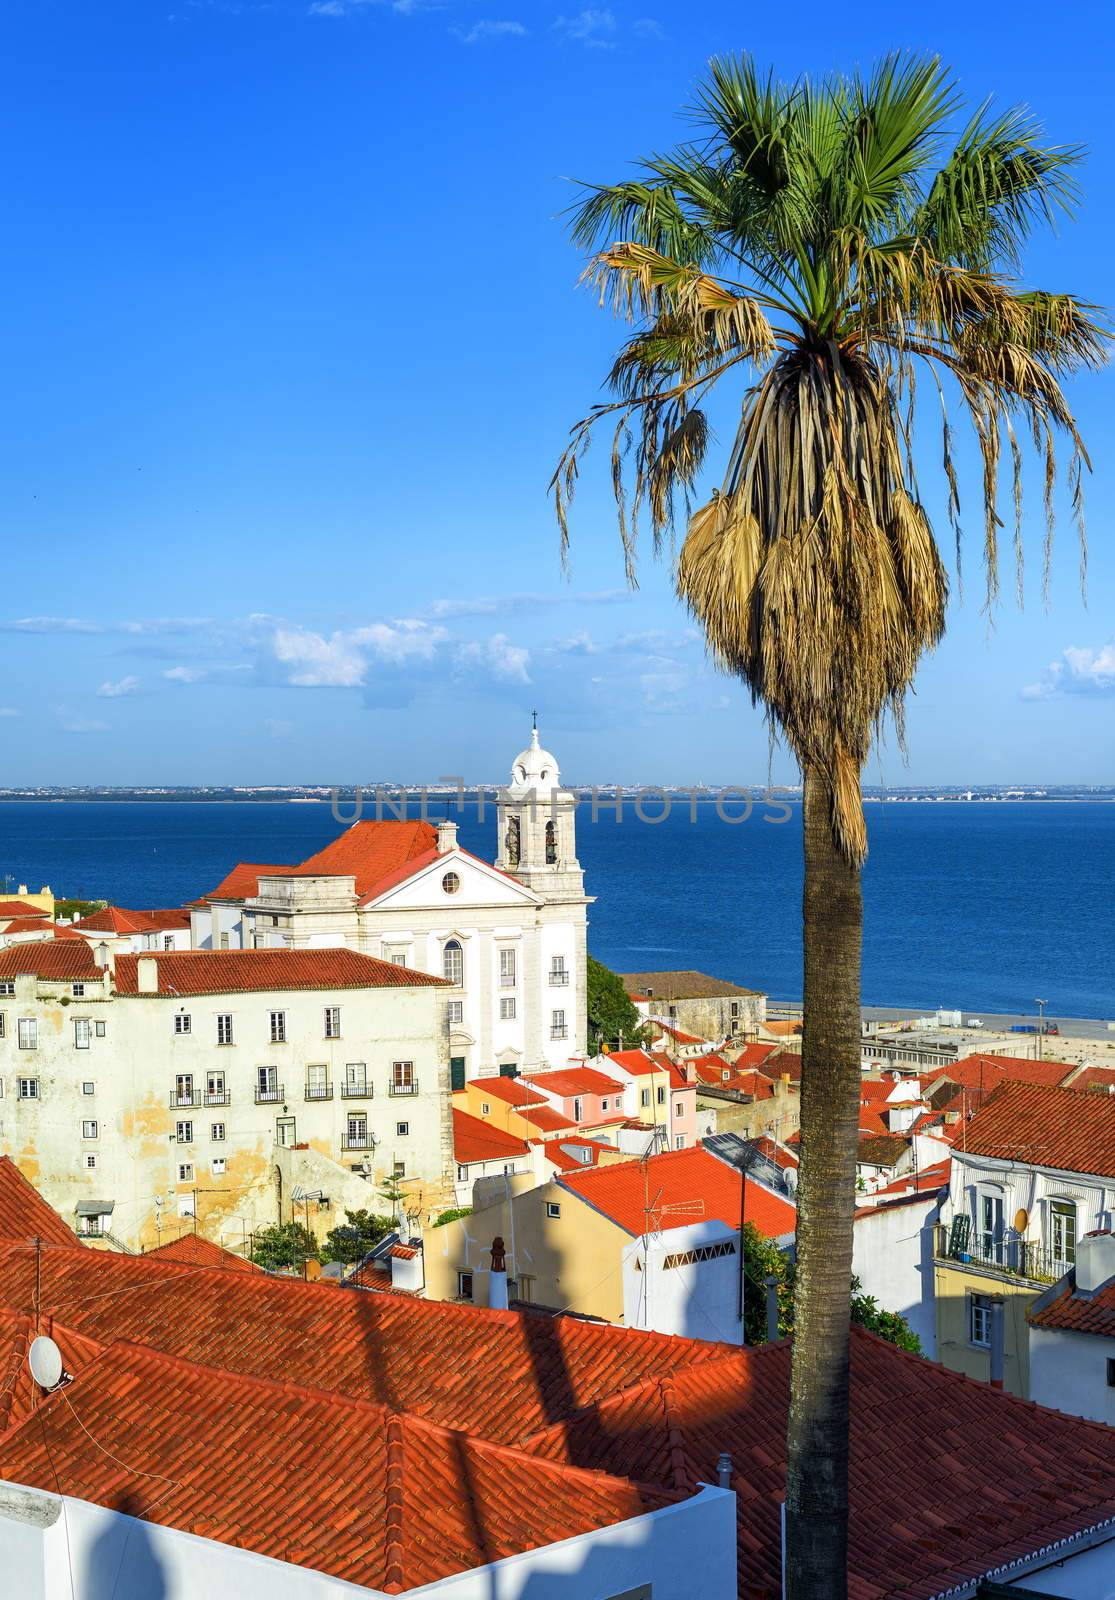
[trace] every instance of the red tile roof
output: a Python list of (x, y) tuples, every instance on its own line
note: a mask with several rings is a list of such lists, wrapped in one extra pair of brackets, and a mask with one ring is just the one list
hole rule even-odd
[(661, 1033), (669, 1036), (678, 1044), (687, 1046), (707, 1042), (696, 1036), (692, 1035), (681, 1030), (674, 1025), (652, 1018), (653, 1029), (659, 1030), (653, 1036), (658, 1037)]
[[(741, 1177), (739, 1171), (698, 1145), (689, 1150), (664, 1152), (645, 1161), (630, 1160), (563, 1177), (558, 1181), (635, 1237), (647, 1230), (647, 1198), (651, 1201), (650, 1226), (654, 1232), (716, 1219), (738, 1229), (741, 1211)], [(757, 1183), (748, 1182), (744, 1210), (746, 1219), (771, 1238), (794, 1232), (796, 1220), (795, 1208)]]
[(102, 1346), (75, 1333), (49, 1318), (39, 1324), (33, 1313), (23, 1313), (0, 1305), (0, 1434), (33, 1413), (41, 1397), (41, 1392), (32, 1380), (27, 1360), (30, 1345), (39, 1332), (50, 1335), (60, 1347), (64, 1372), (73, 1375), (102, 1353)]
[(967, 1089), (987, 1092), (1002, 1082), (1013, 1081), (1054, 1086), (1060, 1083), (1070, 1069), (1066, 1062), (1046, 1060), (1041, 1061), (979, 1053), (960, 1060), (930, 1074), (930, 1083), (937, 1083), (943, 1078)]
[(732, 1058), (734, 1066), (744, 1069), (761, 1068), (780, 1047), (773, 1043), (749, 1043)]
[(146, 1254), (159, 1260), (187, 1263), (228, 1271), (247, 1272), (255, 1273), (261, 1270), (250, 1260), (196, 1234), (187, 1233), (177, 1239), (155, 1247)]
[[(660, 1508), (684, 1494), (556, 1464), (372, 1405), (284, 1382), (248, 1379), (231, 1382), (223, 1371), (119, 1342), (0, 1440), (0, 1470), (6, 1479), (117, 1508), (151, 1521), (323, 1572), (364, 1588), (396, 1593)], [(111, 1455), (99, 1444), (111, 1439)]]
[(564, 1137), (548, 1140), (543, 1147), (546, 1159), (562, 1172), (579, 1172), (598, 1165), (602, 1153), (615, 1153), (615, 1147), (599, 1141), (587, 1138)]
[(7, 1240), (32, 1240), (38, 1238), (49, 1243), (76, 1246), (78, 1242), (72, 1230), (46, 1202), (22, 1173), (10, 1156), (4, 1155), (0, 1157), (0, 1238)]
[(416, 870), (416, 858), (429, 857), (436, 852), (437, 831), (435, 826), (426, 821), (371, 820), (356, 822), (324, 848), (302, 862), (294, 871), (294, 875), (341, 875), (354, 877), (357, 897), (363, 899), (381, 891), (383, 880), (391, 878), (401, 869)]
[(1005, 1081), (986, 1099), (967, 1126), (964, 1147), (968, 1153), (1069, 1171), (1115, 1177), (1115, 1096), (1083, 1094), (1068, 1089)]
[(1056, 1287), (1046, 1292), (1030, 1310), (1028, 1320), (1034, 1326), (1100, 1336), (1115, 1339), (1115, 1277), (1110, 1278), (1096, 1291), (1086, 1296), (1078, 1296), (1075, 1291), (1075, 1284), (1071, 1276), (1062, 1287)]
[(916, 1174), (911, 1172), (872, 1192), (869, 1202), (865, 1200), (855, 1215), (868, 1214), (883, 1207), (905, 1204), (932, 1196), (948, 1186), (950, 1173), (951, 1158), (922, 1169)]
[(0, 920), (29, 918), (41, 918), (45, 915), (43, 908), (17, 899), (0, 900)]
[(148, 933), (156, 931), (156, 924), (144, 913), (110, 905), (74, 923), (74, 928), (84, 933), (104, 933), (118, 935), (128, 935), (138, 933)]
[(615, 1063), (633, 1075), (644, 1075), (654, 1072), (661, 1072), (667, 1069), (646, 1050), (640, 1048), (610, 1051), (604, 1059), (610, 1063)]
[(66, 940), (38, 940), (11, 945), (0, 951), (0, 979), (13, 979), (20, 976), (32, 975), (47, 981), (102, 980), (102, 969), (97, 966), (92, 948), (84, 939)]
[(583, 1095), (608, 1096), (622, 1090), (621, 1083), (592, 1068), (584, 1067), (572, 1067), (535, 1074), (525, 1080), (531, 1087), (545, 1090), (562, 1098), (569, 1098)]
[(539, 1106), (545, 1103), (542, 1097), (522, 1079), (494, 1075), (486, 1077), (469, 1080), (469, 1086), (482, 1091), (485, 1095), (516, 1108), (528, 1106)]
[(535, 1107), (526, 1107), (519, 1110), (518, 1115), (530, 1125), (539, 1129), (543, 1134), (563, 1132), (574, 1128), (578, 1125), (548, 1105), (539, 1105)]
[(1088, 1066), (1077, 1070), (1072, 1078), (1062, 1085), (1078, 1091), (1103, 1091), (1115, 1093), (1115, 1067)]
[[(848, 1600), (928, 1600), (1115, 1515), (1115, 1430), (1035, 1406), (955, 1373), (852, 1327)], [(781, 1593), (781, 1531), (791, 1343), (782, 1341), (642, 1383), (554, 1424), (530, 1440), (531, 1449), (552, 1459), (599, 1466), (684, 1487), (713, 1480), (721, 1451), (730, 1454), (737, 1501), (740, 1594), (743, 1600), (777, 1600)]]
[(529, 1155), (529, 1147), (524, 1141), (454, 1107), (453, 1112), (453, 1124), (455, 1159), (460, 1164), (499, 1160), (508, 1161)]
[(775, 1140), (763, 1134), (756, 1142), (759, 1152), (774, 1162), (784, 1170), (796, 1169), (799, 1165), (797, 1156)]
[(860, 1134), (857, 1156), (858, 1163), (883, 1167), (892, 1167), (908, 1152), (910, 1145), (908, 1138), (902, 1135), (887, 1133), (883, 1134)]
[(147, 918), (157, 929), (168, 930), (180, 928), (187, 929), (192, 925), (188, 907), (166, 908), (147, 909), (137, 914)]
[(245, 951), (187, 951), (120, 954), (115, 961), (115, 986), (120, 995), (137, 996), (139, 961), (156, 962), (159, 995), (185, 996), (273, 990), (320, 990), (366, 988), (445, 986), (443, 979), (341, 947), (316, 949), (280, 949)]

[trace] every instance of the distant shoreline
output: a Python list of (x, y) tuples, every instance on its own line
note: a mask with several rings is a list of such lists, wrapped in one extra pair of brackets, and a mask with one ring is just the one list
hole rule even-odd
[[(330, 805), (330, 798), (318, 796), (251, 794), (158, 794), (127, 792), (53, 795), (9, 793), (0, 796), (0, 804), (80, 805), (99, 804), (295, 805), (310, 804)], [(1115, 804), (1115, 792), (1090, 794), (1040, 795), (985, 795), (970, 800), (958, 795), (919, 796), (863, 794), (863, 803), (873, 805), (963, 806), (968, 807), (1038, 805)], [(764, 788), (743, 786), (692, 796), (689, 790), (649, 785), (640, 787), (598, 788), (601, 801), (616, 794), (632, 803), (643, 795), (651, 805), (654, 797), (664, 794), (675, 804), (714, 806), (721, 801), (727, 806), (742, 804), (748, 791), (754, 804), (774, 804), (800, 808), (800, 792), (776, 790), (767, 798)], [(422, 785), (409, 786), (381, 785), (384, 795), (418, 797), (425, 791), (429, 805), (453, 804), (459, 791), (424, 789)], [(480, 793), (494, 800), (501, 786), (483, 785), (463, 790), (466, 802)], [(337, 787), (336, 799), (347, 806), (355, 802), (356, 790)], [(592, 791), (570, 784), (569, 790), (587, 803)], [(374, 806), (375, 788), (363, 788), (365, 809)]]

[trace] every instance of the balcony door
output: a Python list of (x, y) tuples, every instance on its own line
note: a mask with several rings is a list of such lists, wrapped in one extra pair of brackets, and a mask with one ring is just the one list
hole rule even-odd
[(257, 1070), (257, 1094), (260, 1101), (275, 1101), (278, 1097), (277, 1066), (259, 1066)]
[(1074, 1202), (1056, 1200), (1050, 1202), (1050, 1251), (1052, 1258), (1052, 1270), (1062, 1277), (1075, 1264), (1076, 1252), (1077, 1222), (1076, 1206)]
[(180, 1106), (191, 1106), (193, 1102), (193, 1074), (178, 1074), (175, 1079), (175, 1095), (176, 1103)]

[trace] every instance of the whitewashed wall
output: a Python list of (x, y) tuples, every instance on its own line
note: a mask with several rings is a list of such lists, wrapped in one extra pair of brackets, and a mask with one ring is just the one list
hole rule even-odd
[(856, 1216), (854, 1229), (853, 1272), (860, 1280), (862, 1291), (876, 1299), (881, 1309), (901, 1313), (919, 1338), (924, 1355), (936, 1360), (936, 1333), (933, 1260), (934, 1228), (939, 1212), (939, 1199), (935, 1193), (900, 1205), (863, 1208)]

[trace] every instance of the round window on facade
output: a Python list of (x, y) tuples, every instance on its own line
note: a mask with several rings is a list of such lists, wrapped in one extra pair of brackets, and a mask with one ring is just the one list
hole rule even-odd
[(460, 880), (458, 875), (453, 872), (447, 872), (442, 879), (442, 885), (443, 891), (447, 894), (453, 894), (457, 893), (460, 887)]

